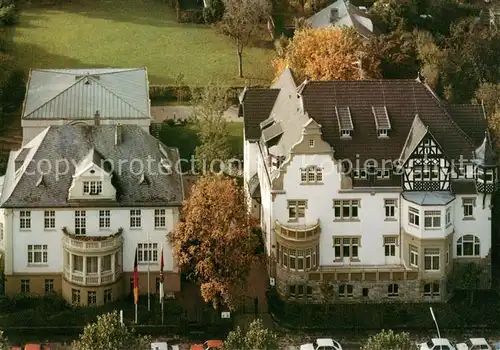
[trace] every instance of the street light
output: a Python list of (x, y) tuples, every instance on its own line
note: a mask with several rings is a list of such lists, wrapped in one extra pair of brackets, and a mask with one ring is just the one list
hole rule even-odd
[(431, 315), (433, 319), (436, 326), (437, 331), (438, 335), (438, 338), (441, 339), (439, 327), (434, 313), (432, 307), (429, 307)]

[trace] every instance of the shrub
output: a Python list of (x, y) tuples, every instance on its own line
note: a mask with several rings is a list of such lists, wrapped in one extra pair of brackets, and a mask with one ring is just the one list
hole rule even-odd
[(203, 10), (203, 16), (205, 23), (210, 24), (211, 24), (219, 22), (222, 18), (224, 14), (224, 5), (222, 1), (223, 0), (207, 0), (207, 5)]
[(17, 23), (19, 19), (19, 14), (14, 4), (5, 4), (0, 0), (0, 25), (7, 26), (13, 25)]

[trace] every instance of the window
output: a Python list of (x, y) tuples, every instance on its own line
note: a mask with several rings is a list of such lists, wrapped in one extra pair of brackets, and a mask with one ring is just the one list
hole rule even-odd
[(446, 221), (446, 227), (447, 227), (451, 226), (452, 222), (451, 218), (452, 210), (451, 212), (452, 208), (450, 207), (446, 209), (446, 218), (445, 223)]
[(290, 249), (289, 252), (289, 268), (291, 269), (295, 269), (296, 267), (296, 250), (294, 249)]
[(409, 257), (410, 265), (414, 267), (418, 267), (419, 263), (419, 255), (417, 246), (409, 245)]
[(20, 211), (20, 229), (31, 229), (31, 212), (29, 211)]
[(4, 223), (0, 223), (0, 241), (3, 241), (4, 237), (3, 224)]
[(107, 255), (103, 257), (102, 256), (101, 267), (101, 272), (108, 272), (112, 270), (112, 257), (111, 255)]
[(97, 301), (97, 295), (96, 291), (90, 291), (86, 294), (88, 294), (88, 306), (91, 306), (96, 305)]
[(493, 182), (493, 170), (491, 169), (486, 169), (485, 172), (485, 177), (484, 177), (486, 182), (491, 183)]
[(315, 140), (311, 139), (309, 141), (309, 147), (314, 147), (315, 145)]
[(99, 210), (99, 226), (101, 229), (104, 228), (110, 228), (110, 210)]
[(48, 260), (48, 246), (46, 245), (28, 245), (28, 263), (29, 265), (40, 264), (47, 264)]
[(354, 169), (354, 178), (359, 179), (365, 179), (367, 178), (367, 174), (365, 170)]
[(307, 286), (306, 289), (306, 295), (308, 298), (312, 298), (313, 296), (313, 288), (311, 286)]
[(387, 137), (388, 135), (388, 130), (386, 129), (379, 129), (378, 132), (379, 137), (384, 138), (382, 137)]
[(396, 254), (397, 237), (384, 237), (384, 244), (385, 256), (387, 257), (391, 256), (395, 256)]
[(445, 256), (445, 261), (447, 267), (449, 264), (449, 259), (450, 261), (449, 256), (449, 250), (450, 252), (449, 248), (447, 251), (446, 249)]
[(360, 201), (358, 200), (334, 200), (334, 216), (336, 220), (341, 220), (358, 219), (359, 215)]
[(412, 207), (409, 207), (409, 222), (410, 224), (418, 227), (419, 225), (419, 210), (416, 209)]
[(342, 131), (341, 129), (341, 137), (344, 138), (350, 138), (351, 136), (351, 130), (347, 130), (343, 129)]
[(388, 287), (388, 296), (392, 297), (393, 296), (398, 296), (399, 294), (399, 288), (398, 284), (390, 284)]
[(339, 297), (353, 297), (353, 285), (348, 284), (346, 285), (339, 285), (339, 293), (338, 291)]
[(139, 243), (137, 252), (138, 256), (138, 262), (141, 263), (153, 263), (158, 261), (158, 244), (156, 243)]
[(55, 227), (55, 211), (44, 211), (44, 228), (47, 229), (54, 229)]
[(441, 227), (441, 211), (424, 211), (424, 228), (427, 229), (437, 229)]
[(357, 259), (359, 251), (359, 238), (346, 238), (334, 237), (334, 245), (335, 259), (338, 260), (345, 258)]
[(95, 195), (97, 195), (101, 193), (102, 191), (102, 181), (86, 181), (84, 182), (83, 183), (83, 190), (84, 194)]
[(425, 248), (424, 251), (424, 269), (427, 271), (439, 271), (440, 269), (440, 252), (439, 248)]
[(165, 228), (166, 226), (166, 210), (164, 209), (155, 209), (154, 214), (154, 224), (155, 228)]
[(104, 303), (108, 303), (112, 301), (112, 289), (108, 289), (104, 290)]
[(362, 296), (364, 297), (368, 297), (369, 295), (369, 289), (367, 288), (363, 288), (362, 291)]
[(385, 215), (386, 219), (394, 219), (395, 217), (396, 199), (385, 199), (384, 201)]
[(475, 199), (473, 198), (463, 198), (462, 202), (464, 214), (464, 219), (469, 219), (473, 218), (473, 209), (475, 206)]
[(479, 238), (473, 235), (464, 235), (457, 240), (457, 247), (456, 245), (457, 256), (462, 257), (467, 257), (480, 256), (480, 242)]
[(422, 169), (420, 168), (414, 168), (413, 171), (413, 180), (416, 181), (421, 181), (422, 179)]
[(95, 256), (93, 257), (86, 256), (86, 270), (87, 274), (97, 274), (98, 272), (98, 260), (99, 258)]
[(141, 226), (141, 210), (130, 210), (130, 227), (133, 228), (140, 228)]
[(305, 211), (307, 207), (307, 201), (303, 200), (289, 200), (288, 203), (289, 220), (297, 220), (297, 219), (305, 217)]
[(72, 304), (75, 305), (80, 305), (80, 290), (76, 289), (72, 289)]
[(439, 169), (435, 166), (429, 168), (427, 167), (423, 169), (423, 180), (426, 181), (435, 181), (439, 180)]
[(30, 281), (28, 280), (21, 280), (21, 293), (30, 293)]
[(309, 167), (301, 169), (301, 182), (304, 183), (321, 183), (323, 175), (322, 168), (312, 166)]
[(83, 256), (73, 255), (72, 256), (72, 263), (73, 271), (76, 272), (83, 272)]
[(289, 295), (293, 297), (294, 296), (296, 295), (296, 286), (294, 285), (290, 285), (289, 288)]
[(52, 279), (45, 279), (44, 283), (44, 287), (45, 293), (49, 293), (54, 291), (54, 280)]
[(435, 297), (441, 296), (440, 295), (440, 284), (438, 283), (428, 283), (424, 285), (424, 296)]
[(311, 248), (305, 249), (291, 249), (278, 245), (277, 249), (278, 253), (278, 263), (279, 261), (284, 268), (288, 267), (295, 270), (302, 271), (309, 270), (317, 266), (317, 253), (318, 247), (315, 249)]
[(387, 168), (387, 170), (378, 170), (377, 173), (377, 178), (382, 179), (389, 179), (390, 177), (390, 172)]
[(75, 234), (78, 235), (85, 235), (86, 233), (86, 211), (81, 211), (83, 210), (77, 211), (79, 210), (75, 211)]

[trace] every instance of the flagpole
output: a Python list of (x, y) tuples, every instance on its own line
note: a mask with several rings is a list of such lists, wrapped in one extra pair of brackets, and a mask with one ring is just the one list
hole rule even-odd
[(147, 277), (148, 281), (147, 285), (148, 299), (148, 309), (149, 313), (151, 311), (151, 307), (150, 302), (151, 302), (150, 297), (150, 265), (152, 258), (152, 252), (153, 252), (150, 244), (150, 240), (149, 229), (147, 232), (147, 240), (149, 253)]

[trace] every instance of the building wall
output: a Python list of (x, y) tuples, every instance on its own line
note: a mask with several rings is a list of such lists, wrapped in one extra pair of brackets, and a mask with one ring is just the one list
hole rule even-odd
[(257, 173), (258, 151), (258, 144), (255, 142), (244, 141), (244, 179), (246, 184), (253, 175)]

